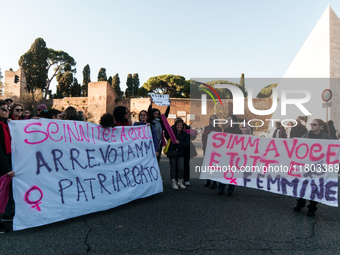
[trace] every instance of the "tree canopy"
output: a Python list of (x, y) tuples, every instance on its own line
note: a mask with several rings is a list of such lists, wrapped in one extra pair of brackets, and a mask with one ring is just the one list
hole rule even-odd
[(70, 96), (75, 97), (80, 97), (81, 95), (81, 86), (78, 82), (77, 78), (74, 77), (73, 82), (71, 85), (70, 90)]
[(23, 68), (26, 76), (26, 82), (31, 85), (33, 89), (39, 88), (43, 90), (46, 88), (47, 80), (48, 79), (47, 72), (49, 51), (46, 46), (46, 42), (41, 38), (37, 38), (26, 53), (21, 56), (18, 62), (19, 66)]
[[(46, 47), (46, 43), (43, 38), (37, 38), (26, 53), (21, 56), (18, 63), (23, 69), (25, 73), (26, 77), (26, 82), (31, 85), (33, 89), (39, 88), (44, 91), (44, 96), (46, 99), (49, 89), (50, 85), (53, 79), (57, 76), (58, 72), (68, 63), (71, 67), (70, 73), (75, 73), (76, 69), (71, 68), (76, 65), (75, 60), (66, 52), (59, 50), (59, 51)], [(48, 77), (48, 73), (53, 66), (54, 68), (51, 77)]]
[(112, 83), (112, 78), (113, 80), (112, 76), (109, 76), (108, 80), (107, 80), (111, 86)]
[[(194, 80), (190, 80), (190, 87), (189, 91), (190, 95), (190, 98), (194, 98), (198, 99), (201, 98), (201, 94), (205, 94), (207, 92), (202, 91), (202, 89), (206, 89), (209, 91), (211, 90), (199, 82)], [(233, 85), (241, 89), (244, 95), (244, 97), (247, 97), (247, 92), (244, 87), (236, 83), (225, 80), (212, 80), (214, 81), (205, 82), (205, 85), (206, 84), (214, 88), (215, 88), (215, 83), (216, 84), (228, 84)], [(231, 99), (233, 98), (231, 93), (229, 90), (221, 88), (216, 88), (216, 92), (217, 92), (221, 99)], [(213, 93), (212, 94), (216, 100), (217, 96)], [(188, 93), (188, 89), (185, 89), (184, 92)]]
[(278, 83), (275, 83), (268, 85), (265, 87), (258, 93), (257, 98), (268, 98), (270, 97), (272, 93), (272, 89), (276, 87), (277, 87)]
[(90, 74), (90, 66), (87, 64), (83, 69), (83, 84), (81, 88), (82, 90), (82, 96), (86, 97), (87, 95), (88, 97), (88, 83), (92, 82), (91, 81)]
[[(60, 69), (65, 67), (66, 64), (70, 65), (71, 67), (70, 73), (76, 73), (76, 69), (75, 68), (71, 69), (76, 65), (76, 63), (73, 57), (72, 57), (66, 52), (59, 50), (59, 51), (49, 48), (48, 51), (48, 58), (47, 60), (48, 64), (47, 69), (47, 74), (52, 66), (54, 66), (53, 73), (51, 77), (48, 77), (46, 87), (46, 91), (48, 91), (52, 80), (56, 76)], [(46, 99), (46, 94), (45, 97)]]
[(106, 69), (102, 67), (101, 69), (100, 67), (100, 71), (99, 69), (97, 80), (98, 82), (103, 81), (107, 81)]
[(132, 76), (132, 74), (128, 74), (127, 77), (127, 79), (126, 83), (127, 87), (125, 91), (125, 98), (133, 98), (134, 96), (134, 86)]
[(58, 84), (57, 87), (57, 98), (67, 97), (71, 95), (71, 87), (73, 80), (73, 74), (71, 71), (71, 66), (68, 64), (66, 64), (64, 68), (58, 72), (57, 77)]
[(133, 97), (138, 97), (138, 91), (140, 84), (140, 82), (138, 73), (134, 73), (132, 77), (133, 89)]
[(176, 97), (174, 98), (184, 97), (183, 91), (185, 87), (186, 87), (190, 86), (188, 81), (182, 76), (178, 75), (166, 74), (162, 75), (156, 76), (150, 77), (146, 83), (144, 83), (143, 87), (149, 92), (160, 94), (169, 94), (170, 97)]
[(123, 97), (124, 92), (122, 90), (121, 92), (120, 83), (120, 79), (118, 74), (117, 72), (115, 76), (113, 76), (112, 81), (112, 87), (115, 91), (120, 99), (124, 98)]

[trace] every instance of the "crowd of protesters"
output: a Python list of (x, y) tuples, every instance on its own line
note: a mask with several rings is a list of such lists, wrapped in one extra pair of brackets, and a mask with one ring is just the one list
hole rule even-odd
[[(29, 110), (25, 110), (23, 104), (14, 102), (11, 98), (7, 98), (4, 100), (0, 100), (0, 143), (1, 147), (0, 152), (0, 178), (8, 177), (12, 178), (15, 176), (15, 172), (12, 170), (11, 151), (12, 153), (10, 131), (8, 125), (9, 122), (13, 120), (18, 121), (16, 120), (24, 121), (30, 119), (37, 119), (41, 118), (54, 119), (58, 119), (84, 121), (86, 120), (84, 114), (81, 112), (77, 112), (75, 108), (71, 106), (66, 109), (64, 113), (56, 109), (52, 109), (48, 110), (47, 106), (44, 104), (39, 105), (35, 110), (35, 115), (30, 115)], [(10, 179), (8, 195), (8, 201), (1, 219), (4, 222), (13, 220), (15, 208), (12, 189), (12, 184)], [(5, 233), (9, 230), (0, 222), (0, 234)]]
[[(110, 128), (118, 126), (133, 126), (148, 125), (151, 129), (155, 152), (158, 164), (161, 158), (162, 148), (166, 145), (164, 152), (169, 157), (171, 188), (174, 190), (186, 189), (190, 184), (190, 159), (196, 156), (197, 152), (192, 142), (196, 139), (197, 133), (179, 117), (176, 118), (174, 125), (170, 127), (166, 120), (170, 110), (170, 104), (163, 115), (159, 109), (152, 107), (152, 99), (150, 99), (150, 105), (148, 109), (139, 111), (139, 121), (132, 123), (130, 119), (129, 110), (123, 106), (117, 106), (112, 113), (107, 113), (100, 117), (100, 125), (105, 128)], [(46, 105), (42, 104), (35, 109), (35, 115), (31, 115), (29, 111), (24, 109), (23, 104), (14, 102), (10, 97), (0, 101), (0, 141), (1, 145), (0, 156), (0, 177), (13, 178), (16, 173), (12, 170), (11, 161), (11, 138), (8, 123), (13, 120), (18, 120), (37, 119), (41, 118), (66, 120), (87, 121), (84, 113), (71, 106), (63, 112), (56, 109), (48, 109)], [(314, 119), (311, 123), (311, 127), (310, 131), (301, 123), (301, 119), (297, 117), (295, 126), (290, 122), (286, 130), (279, 121), (274, 124), (276, 128), (273, 134), (272, 138), (296, 138), (300, 137), (314, 139), (337, 139), (336, 131), (332, 120), (326, 123), (319, 119)], [(228, 119), (228, 123), (223, 132), (227, 133), (245, 135), (253, 135), (252, 127), (248, 125), (246, 119), (239, 121), (235, 115), (231, 115)], [(214, 120), (219, 118), (215, 115), (211, 115), (209, 119), (209, 125), (205, 127), (202, 136), (203, 153), (206, 153), (208, 135), (212, 132), (222, 132), (222, 128), (214, 124)], [(10, 184), (9, 198), (3, 215), (1, 221), (12, 221), (14, 214), (14, 203), (11, 185)], [(218, 195), (223, 195), (227, 184), (221, 183), (217, 185), (216, 181), (207, 180), (204, 186), (213, 189), (218, 188)], [(311, 201), (309, 202), (307, 215), (312, 217), (317, 209), (317, 202)], [(294, 208), (295, 211), (299, 211), (306, 205), (306, 200), (300, 198)], [(232, 196), (236, 186), (229, 183), (227, 191), (227, 196)], [(2, 223), (0, 223), (0, 233), (4, 233), (8, 231)], [(236, 124), (230, 125), (231, 122), (244, 124)]]
[[(310, 124), (311, 128), (308, 132), (306, 126), (302, 124), (301, 119), (297, 117), (295, 126), (293, 122), (288, 123), (288, 127), (286, 128), (279, 122), (275, 122), (275, 129), (271, 138), (299, 138), (322, 139), (338, 139), (333, 120), (328, 121), (327, 123), (320, 119), (314, 119)], [(223, 131), (224, 133), (253, 135), (253, 131), (244, 118), (241, 122), (235, 115), (231, 115), (228, 119), (227, 126)], [(207, 137), (212, 132), (222, 132), (220, 125), (214, 125), (214, 120), (219, 118), (215, 115), (211, 115), (209, 121), (209, 125), (205, 127), (202, 135), (203, 153), (205, 154), (207, 143)], [(318, 202), (311, 200), (308, 206), (307, 216), (314, 216), (317, 209)], [(294, 207), (294, 211), (300, 211), (306, 205), (306, 200), (298, 197), (297, 203)], [(223, 183), (218, 183), (218, 195), (223, 195), (226, 185)], [(236, 185), (229, 184), (227, 196), (232, 196)], [(208, 188), (211, 184), (211, 180), (207, 180), (204, 186)], [(215, 180), (212, 183), (211, 190), (217, 187)], [(242, 123), (241, 126), (237, 123)], [(229, 123), (236, 123), (231, 125)]]

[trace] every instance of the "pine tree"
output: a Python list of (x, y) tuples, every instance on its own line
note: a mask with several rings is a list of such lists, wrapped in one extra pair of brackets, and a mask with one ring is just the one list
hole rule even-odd
[(132, 98), (133, 96), (134, 90), (134, 86), (132, 76), (132, 74), (128, 74), (127, 76), (127, 80), (126, 83), (127, 87), (125, 91), (125, 98)]
[(102, 67), (102, 69), (101, 67), (98, 73), (98, 82), (103, 81), (107, 81), (106, 69)]
[(108, 80), (107, 80), (110, 85), (112, 85), (112, 76), (109, 76)]
[(81, 90), (82, 88), (82, 96), (86, 97), (87, 95), (88, 97), (88, 83), (92, 82), (91, 81), (90, 74), (90, 66), (87, 64), (83, 69), (83, 84)]
[(245, 82), (244, 77), (244, 73), (242, 73), (241, 76), (239, 85), (244, 88), (245, 88)]
[(138, 95), (138, 91), (140, 84), (139, 77), (138, 73), (135, 73), (135, 75), (134, 73), (132, 77), (133, 81), (133, 97), (137, 97)]
[(19, 66), (22, 67), (26, 77), (26, 82), (31, 85), (33, 89), (40, 88), (45, 89), (48, 76), (47, 69), (48, 63), (47, 61), (49, 53), (47, 46), (46, 48), (46, 43), (43, 38), (37, 38), (26, 53), (21, 56), (18, 62)]
[(70, 95), (73, 97), (80, 97), (81, 95), (81, 86), (78, 82), (77, 78), (75, 78), (74, 77), (73, 82), (70, 89)]
[(112, 83), (112, 87), (115, 91), (119, 98), (122, 98), (123, 96), (123, 91), (121, 91), (120, 84), (120, 79), (118, 73), (114, 76), (113, 75)]
[(71, 70), (71, 66), (68, 64), (66, 64), (63, 70), (60, 70), (57, 75), (58, 86), (59, 94), (57, 90), (57, 94), (58, 96), (62, 95), (62, 97), (66, 97), (70, 96), (71, 92), (71, 87), (73, 80), (73, 74)]

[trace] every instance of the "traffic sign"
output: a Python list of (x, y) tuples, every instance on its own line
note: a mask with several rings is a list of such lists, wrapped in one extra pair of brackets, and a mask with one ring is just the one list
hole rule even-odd
[(330, 89), (325, 89), (322, 93), (322, 99), (326, 102), (330, 101), (332, 97), (332, 93)]

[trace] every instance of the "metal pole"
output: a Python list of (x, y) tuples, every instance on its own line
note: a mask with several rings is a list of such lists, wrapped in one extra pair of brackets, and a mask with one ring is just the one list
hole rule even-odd
[(328, 122), (328, 105), (326, 108), (326, 122)]

